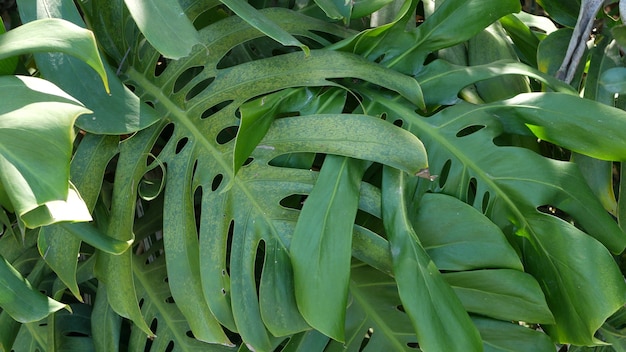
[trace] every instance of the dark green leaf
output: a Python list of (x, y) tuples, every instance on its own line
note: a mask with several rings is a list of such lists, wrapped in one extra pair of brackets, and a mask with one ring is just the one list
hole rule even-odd
[(42, 294), (38, 291), (32, 288), (29, 282), (23, 278), (21, 274), (9, 263), (5, 259), (0, 257), (0, 307), (6, 312), (15, 320), (22, 323), (35, 322), (44, 318), (54, 312), (67, 307), (66, 305), (56, 301)]

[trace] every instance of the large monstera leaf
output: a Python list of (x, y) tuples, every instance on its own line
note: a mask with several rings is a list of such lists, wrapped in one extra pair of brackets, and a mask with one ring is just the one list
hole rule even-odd
[[(232, 350), (237, 345), (259, 351), (399, 350), (436, 349), (495, 350), (551, 350), (551, 341), (544, 332), (525, 327), (540, 324), (554, 341), (593, 345), (593, 333), (624, 301), (624, 283), (608, 252), (620, 253), (626, 245), (615, 222), (606, 214), (571, 163), (545, 158), (528, 149), (506, 145), (509, 138), (540, 138), (608, 160), (624, 158), (623, 115), (610, 107), (603, 110), (614, 124), (608, 133), (614, 144), (594, 147), (592, 142), (607, 131), (584, 129), (587, 110), (598, 106), (568, 94), (531, 94), (483, 106), (464, 104), (443, 108), (428, 119), (416, 113), (456, 95), (457, 85), (424, 99), (419, 81), (397, 71), (418, 73), (428, 53), (470, 37), (494, 20), (520, 7), (516, 0), (499, 1), (497, 6), (483, 0), (447, 0), (427, 25), (407, 33), (403, 22), (360, 34), (283, 8), (261, 10), (263, 17), (311, 49), (307, 54), (296, 47), (284, 47), (263, 35), (262, 23), (252, 26), (215, 1), (180, 0), (180, 6), (198, 29), (199, 44), (180, 60), (167, 60), (145, 40), (120, 1), (86, 3), (84, 10), (111, 63), (113, 101), (126, 104), (123, 114), (135, 117), (115, 120), (115, 129), (103, 128), (99, 114), (78, 124), (87, 131), (108, 134), (133, 133), (122, 137), (86, 135), (77, 147), (71, 176), (94, 214), (96, 224), (89, 231), (105, 233), (106, 245), (97, 245), (95, 273), (99, 283), (92, 319), (94, 340), (109, 351), (118, 348), (123, 316), (135, 324), (128, 340), (130, 350)], [(38, 242), (42, 256), (78, 298), (76, 259), (82, 240), (59, 228), (43, 231)], [(457, 38), (458, 27), (437, 26), (444, 20), (462, 26), (461, 15), (477, 19)], [(540, 73), (499, 62), (514, 73), (542, 78)], [(555, 102), (572, 106), (568, 116), (548, 109)], [(563, 123), (575, 131), (563, 139), (553, 130)], [(468, 84), (478, 79), (468, 70), (454, 70)], [(323, 49), (341, 38), (349, 39), (334, 47), (348, 53)], [(542, 209), (565, 211), (568, 222)], [(544, 77), (543, 81), (563, 92), (569, 90)], [(541, 112), (553, 116), (554, 125), (542, 119)], [(40, 0), (50, 6), (64, 1)], [(599, 265), (585, 266), (586, 259)]]

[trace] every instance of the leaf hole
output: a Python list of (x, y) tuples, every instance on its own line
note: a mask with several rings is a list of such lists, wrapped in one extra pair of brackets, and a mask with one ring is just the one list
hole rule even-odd
[(171, 296), (170, 296), (166, 298), (165, 301), (166, 303), (171, 304), (175, 303), (175, 301), (173, 297)]
[(162, 129), (153, 146), (150, 153), (152, 154), (155, 159), (159, 156), (164, 147), (170, 140), (174, 132), (175, 127), (173, 123), (169, 123)]
[(164, 283), (168, 283), (169, 282), (169, 278), (167, 276), (165, 277), (164, 277), (163, 281)]
[(188, 84), (192, 79), (198, 75), (204, 70), (205, 66), (194, 66), (188, 68), (179, 75), (174, 84), (173, 93), (177, 93)]
[(153, 318), (150, 325), (150, 330), (155, 334), (156, 334), (158, 327), (158, 322), (157, 318)]
[(408, 347), (412, 349), (418, 349), (420, 348), (419, 343), (415, 342), (410, 342), (406, 344), (407, 346)]
[(203, 189), (200, 185), (195, 189), (193, 197), (194, 201), (194, 217), (198, 239), (199, 239), (202, 215), (202, 207)]
[(482, 211), (485, 215), (486, 214), (489, 208), (490, 198), (490, 194), (489, 192), (485, 192), (483, 195), (482, 200), (482, 207), (481, 205)]
[(144, 299), (142, 297), (138, 303), (140, 309), (141, 309), (144, 303)]
[(149, 107), (154, 108), (154, 103), (151, 101), (145, 101), (144, 103), (149, 106)]
[(271, 166), (291, 168), (307, 170), (311, 169), (315, 156), (315, 154), (311, 153), (291, 153), (287, 154), (284, 154), (277, 156), (270, 160), (268, 164)]
[(393, 121), (393, 123), (395, 126), (402, 127), (403, 123), (403, 120), (399, 119), (395, 119), (397, 120)]
[(223, 180), (223, 175), (221, 174), (217, 174), (213, 179), (211, 189), (213, 190), (211, 191), (216, 191), (219, 187), (221, 184)]
[(537, 207), (537, 210), (542, 213), (554, 216), (572, 224), (574, 223), (574, 219), (566, 212), (560, 209), (555, 206), (547, 204), (548, 205), (544, 205)]
[(406, 312), (403, 306), (404, 305), (398, 305), (397, 304), (396, 309), (399, 311), (404, 313)]
[(438, 180), (440, 189), (441, 188), (443, 188), (448, 178), (451, 167), (452, 162), (449, 158), (444, 164), (440, 172)]
[(307, 195), (299, 194), (295, 194), (285, 197), (280, 200), (279, 204), (283, 207), (289, 209), (297, 210), (301, 210), (307, 197)]
[(221, 130), (216, 137), (216, 142), (221, 145), (225, 144), (235, 139), (238, 130), (238, 126), (230, 126)]
[(254, 161), (254, 158), (250, 157), (248, 158), (247, 158), (245, 162), (244, 161), (243, 166), (246, 166), (250, 164)]
[(456, 137), (460, 138), (463, 137), (468, 136), (481, 130), (487, 126), (481, 125), (471, 125), (464, 128), (456, 133)]
[(466, 202), (471, 205), (473, 205), (476, 197), (477, 187), (477, 180), (473, 177), (472, 177), (469, 182), (467, 189), (466, 196)]
[(163, 55), (160, 55), (155, 65), (154, 72), (155, 77), (159, 76), (164, 72), (167, 67), (169, 63), (169, 59), (164, 58)]
[(369, 328), (365, 333), (360, 345), (359, 350), (360, 351), (364, 351), (371, 340), (372, 336), (373, 336), (374, 332), (373, 328)]
[(185, 99), (187, 101), (191, 100), (207, 88), (215, 79), (214, 77), (213, 77), (202, 80), (190, 89), (188, 93), (186, 94)]
[(226, 261), (226, 269), (229, 275), (230, 273), (230, 255), (232, 247), (232, 242), (234, 233), (235, 221), (231, 220), (229, 224), (228, 231), (227, 239), (227, 243), (226, 254), (227, 252)]
[(191, 330), (189, 330), (186, 332), (186, 336), (191, 338), (195, 339), (195, 336)]
[(265, 260), (265, 253), (266, 245), (264, 240), (260, 240), (257, 247), (256, 252), (254, 271), (255, 271), (255, 277), (256, 289), (258, 293), (259, 291), (260, 283)]
[(170, 340), (165, 350), (165, 352), (172, 352), (174, 349), (175, 344), (174, 341)]
[(221, 288), (221, 292), (223, 296), (224, 294), (224, 297), (227, 293), (227, 290), (226, 292), (225, 288)]
[(64, 332), (63, 335), (67, 337), (72, 337), (81, 338), (79, 337), (85, 338), (90, 337), (90, 335), (80, 332), (74, 331), (70, 331), (68, 332)]
[(187, 144), (188, 142), (188, 138), (186, 137), (184, 137), (179, 140), (178, 141), (175, 150), (175, 154), (179, 154), (182, 150)]
[(217, 113), (229, 105), (234, 101), (232, 100), (228, 100), (223, 102), (222, 102), (215, 105), (205, 110), (202, 114), (200, 118), (205, 119)]
[(133, 85), (129, 84), (125, 84), (126, 88), (128, 88), (131, 92), (135, 92), (136, 91), (136, 87)]

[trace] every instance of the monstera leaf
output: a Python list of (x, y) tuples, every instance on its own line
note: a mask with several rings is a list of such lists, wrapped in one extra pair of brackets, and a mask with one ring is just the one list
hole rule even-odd
[[(106, 72), (113, 72), (110, 97), (84, 89), (99, 110), (76, 124), (86, 131), (75, 152), (70, 175), (95, 218), (89, 228), (49, 227), (38, 235), (38, 251), (59, 278), (57, 285), (82, 300), (80, 271), (91, 266), (76, 261), (80, 254), (88, 256), (98, 286), (92, 311), (93, 339), (103, 350), (220, 350), (291, 351), (458, 349), (473, 350), (550, 350), (552, 341), (590, 345), (602, 323), (624, 303), (625, 283), (611, 255), (626, 248), (621, 230), (603, 208), (573, 164), (540, 156), (538, 138), (605, 160), (624, 160), (624, 112), (579, 98), (569, 88), (522, 64), (509, 62), (469, 68), (424, 59), (434, 51), (463, 42), (501, 16), (520, 9), (516, 1), (447, 0), (416, 30), (404, 31), (416, 2), (407, 3), (393, 24), (358, 33), (283, 7), (258, 10), (237, 1), (179, 1), (194, 38), (171, 54), (162, 44), (154, 24), (137, 26), (122, 0), (85, 2), (82, 8), (109, 59)], [(519, 74), (533, 77), (562, 93), (531, 93), (483, 106), (457, 102), (457, 92), (465, 86), (501, 74)], [(43, 65), (42, 72), (60, 85), (68, 84), (69, 68)], [(348, 18), (351, 10), (336, 2), (319, 2), (324, 11), (337, 10), (337, 17)], [(66, 16), (62, 1), (40, 0), (51, 15)], [(602, 109), (609, 127), (589, 123), (595, 109)], [(437, 74), (455, 78), (455, 84), (437, 84)], [(465, 17), (472, 18), (471, 25), (457, 35)], [(122, 317), (135, 324), (128, 332)], [(566, 105), (566, 114), (552, 107)], [(572, 132), (560, 135), (560, 125)], [(53, 316), (64, 322), (64, 312)], [(592, 143), (605, 136), (608, 142)], [(108, 112), (107, 101), (116, 106)]]

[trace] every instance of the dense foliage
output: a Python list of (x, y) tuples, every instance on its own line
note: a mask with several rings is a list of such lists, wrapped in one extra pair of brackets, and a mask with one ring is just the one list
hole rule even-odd
[(17, 0), (17, 7), (1, 7), (9, 31), (0, 30), (0, 114), (0, 350), (15, 351), (199, 351), (551, 351), (626, 350), (626, 286), (621, 269), (626, 211), (622, 179), (626, 154), (626, 70), (622, 52), (626, 39), (617, 2), (609, 2), (598, 13), (581, 62), (573, 62), (571, 83), (554, 78), (566, 54), (580, 6), (576, 0), (539, 0), (547, 16), (523, 12), (519, 0), (366, 1), (118, 0)]

